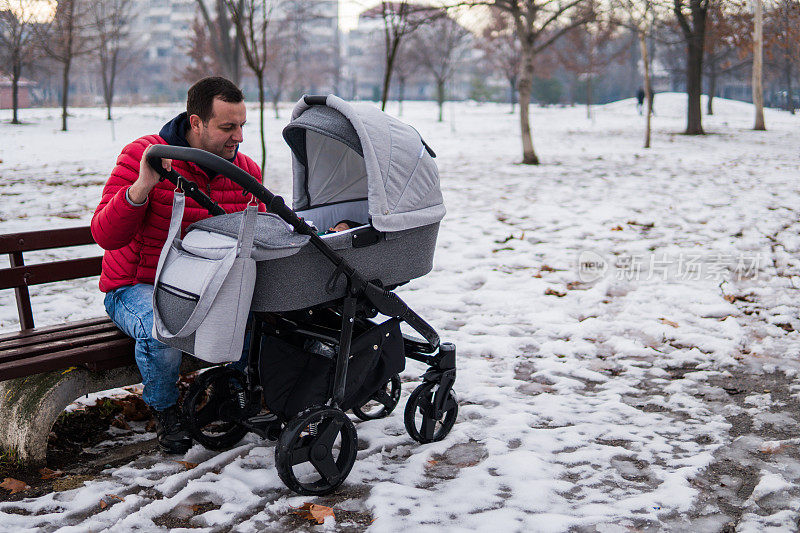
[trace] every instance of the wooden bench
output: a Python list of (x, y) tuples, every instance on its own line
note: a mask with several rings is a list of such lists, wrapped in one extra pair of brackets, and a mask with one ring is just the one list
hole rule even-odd
[(8, 254), (11, 266), (0, 269), (0, 290), (14, 288), (21, 332), (0, 336), (0, 446), (25, 463), (42, 464), (46, 459), (47, 438), (58, 415), (74, 400), (86, 394), (138, 383), (142, 381), (133, 357), (134, 342), (118, 329), (108, 317), (84, 320), (39, 328), (35, 327), (28, 286), (100, 275), (102, 256), (96, 256), (26, 265), (23, 256), (25, 252), (94, 244), (89, 227), (70, 228), (0, 235), (0, 254)]

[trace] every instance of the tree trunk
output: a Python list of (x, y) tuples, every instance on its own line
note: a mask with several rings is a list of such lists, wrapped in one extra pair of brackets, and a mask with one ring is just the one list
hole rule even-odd
[(280, 96), (278, 93), (274, 93), (274, 96), (272, 100), (273, 107), (276, 119), (280, 119), (279, 112), (279, 104)]
[(587, 119), (591, 119), (591, 114), (592, 92), (592, 85), (591, 80), (592, 78), (590, 74), (587, 78), (586, 89), (586, 109)]
[(259, 108), (259, 121), (260, 131), (261, 153), (261, 164), (262, 176), (265, 171), (266, 161), (266, 149), (264, 117), (265, 103), (263, 71), (256, 72), (258, 84)]
[(653, 104), (653, 99), (651, 82), (650, 77), (650, 65), (648, 59), (648, 52), (645, 32), (639, 32), (638, 36), (639, 38), (640, 50), (644, 72), (644, 83), (645, 97), (647, 104), (645, 127), (645, 135), (644, 148), (650, 148), (651, 144), (651, 120)]
[(707, 115), (713, 115), (713, 102), (715, 95), (716, 91), (717, 73), (717, 69), (716, 60), (710, 63), (711, 69), (709, 75), (708, 99), (707, 102)]
[(514, 114), (515, 110), (517, 94), (517, 87), (516, 89), (517, 82), (516, 78), (508, 78), (510, 92), (511, 108), (509, 114)]
[(534, 69), (533, 62), (532, 51), (530, 52), (524, 52), (525, 57), (522, 67), (518, 83), (520, 115), (521, 138), (523, 149), (523, 155), (522, 164), (539, 165), (539, 160), (534, 150), (532, 134), (530, 125), (529, 112), (530, 101), (532, 92), (532, 85)]
[(21, 75), (21, 63), (16, 58), (13, 60), (12, 71), (12, 104), (13, 114), (11, 124), (19, 124), (18, 115), (18, 96), (19, 82)]
[(71, 56), (68, 56), (64, 64), (62, 82), (62, 131), (68, 131), (67, 127), (68, 105), (69, 81), (69, 72), (71, 64)]
[(755, 119), (754, 130), (762, 131), (766, 130), (764, 118), (763, 85), (763, 17), (761, 0), (755, 0), (755, 9), (753, 38), (754, 42), (753, 57), (752, 79), (753, 101), (755, 108)]
[(701, 104), (702, 84), (702, 70), (703, 50), (702, 41), (698, 44), (698, 39), (695, 37), (689, 40), (687, 47), (688, 51), (687, 56), (687, 126), (685, 133), (689, 135), (700, 135), (704, 133), (702, 126)]
[(399, 101), (399, 116), (403, 116), (403, 106), (406, 80), (405, 76), (400, 76), (399, 79), (399, 88), (398, 86), (399, 93), (398, 97)]
[(679, 0), (674, 0), (675, 4), (674, 11), (682, 30), (686, 43), (687, 52), (686, 81), (687, 103), (687, 127), (685, 133), (689, 135), (703, 135), (701, 107), (702, 81), (704, 48), (707, 14), (707, 5), (701, 0), (690, 0), (689, 4), (691, 9), (691, 20), (687, 20), (681, 9), (683, 3)]
[(386, 105), (388, 99), (392, 73), (393, 69), (393, 65), (395, 60), (399, 44), (399, 39), (395, 39), (394, 43), (391, 43), (391, 49), (387, 36), (386, 47), (386, 52), (387, 50), (385, 68), (382, 91), (381, 111), (385, 111)]
[(794, 116), (795, 112), (793, 97), (792, 78), (793, 74), (792, 69), (792, 62), (787, 53), (785, 56), (785, 73), (787, 89), (787, 98), (786, 107), (789, 111)]
[(438, 115), (438, 122), (443, 122), (443, 107), (445, 99), (445, 81), (441, 79), (436, 82), (437, 93)]

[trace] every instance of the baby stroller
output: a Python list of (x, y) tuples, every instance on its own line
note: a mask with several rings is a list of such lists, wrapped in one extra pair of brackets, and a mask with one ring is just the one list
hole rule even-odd
[[(242, 371), (231, 364), (210, 368), (195, 379), (184, 400), (184, 417), (194, 439), (208, 448), (221, 451), (235, 445), (248, 431), (276, 441), (275, 462), (281, 480), (295, 492), (308, 495), (326, 495), (341, 485), (353, 466), (357, 451), (356, 429), (345, 410), (365, 421), (388, 416), (398, 403), (405, 357), (424, 362), (429, 368), (407, 402), (403, 419), (409, 435), (421, 444), (441, 440), (450, 432), (459, 410), (452, 388), (455, 378), (455, 345), (441, 342), (435, 330), (396, 295), (392, 289), (430, 272), (439, 224), (445, 214), (433, 152), (414, 129), (367, 104), (349, 104), (333, 96), (303, 96), (283, 134), (293, 153), (294, 211), (240, 168), (203, 150), (162, 145), (152, 147), (147, 162), (214, 216), (192, 225), (186, 235), (235, 237), (242, 213), (225, 214), (197, 185), (160, 166), (161, 157), (189, 161), (223, 174), (264, 203), (269, 211), (257, 216), (254, 256), (257, 264), (247, 367)], [(179, 317), (183, 300), (156, 286), (156, 303)], [(327, 229), (343, 219), (358, 223), (349, 230), (320, 236), (314, 227)], [(403, 321), (420, 335), (422, 339), (400, 333)], [(176, 338), (170, 344), (181, 349), (181, 340)]]

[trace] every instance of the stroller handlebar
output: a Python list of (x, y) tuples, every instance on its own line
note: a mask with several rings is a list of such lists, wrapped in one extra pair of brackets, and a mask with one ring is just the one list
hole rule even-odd
[(169, 171), (164, 170), (160, 163), (161, 158), (175, 159), (194, 163), (217, 172), (227, 177), (239, 185), (248, 192), (255, 195), (267, 203), (271, 202), (274, 195), (260, 184), (253, 176), (230, 162), (216, 155), (201, 149), (168, 145), (153, 145), (148, 154), (147, 163), (164, 177)]
[(175, 159), (194, 163), (217, 172), (230, 179), (264, 203), (269, 211), (275, 213), (301, 233), (308, 234), (312, 229), (302, 227), (306, 226), (285, 203), (282, 197), (275, 195), (264, 186), (250, 174), (223, 158), (201, 149), (168, 145), (153, 145), (147, 156), (147, 161), (162, 177), (174, 182), (179, 175), (173, 171), (166, 171), (161, 164), (161, 158)]

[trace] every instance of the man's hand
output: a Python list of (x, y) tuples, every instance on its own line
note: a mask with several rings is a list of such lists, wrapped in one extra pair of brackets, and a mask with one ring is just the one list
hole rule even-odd
[[(128, 190), (128, 196), (131, 202), (138, 204), (144, 203), (150, 192), (160, 180), (160, 175), (148, 164), (147, 159), (148, 152), (152, 147), (152, 145), (146, 148), (141, 159), (138, 179), (132, 184)], [(171, 159), (162, 159), (162, 167), (171, 171)]]

